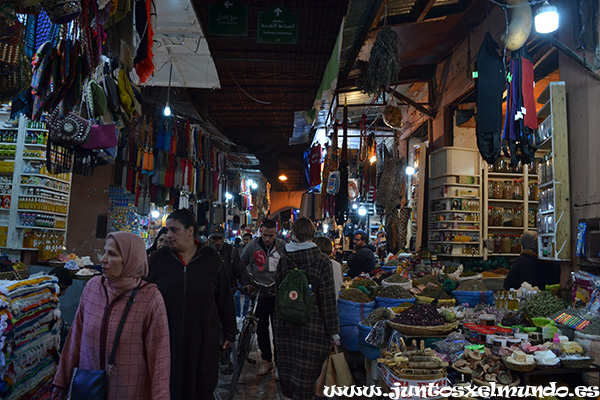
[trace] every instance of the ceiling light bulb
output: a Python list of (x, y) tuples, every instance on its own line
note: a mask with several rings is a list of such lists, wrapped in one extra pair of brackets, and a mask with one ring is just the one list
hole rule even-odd
[(557, 30), (559, 25), (559, 15), (557, 9), (557, 7), (549, 4), (546, 0), (537, 10), (535, 18), (535, 28), (536, 32), (544, 34), (553, 32)]
[(160, 214), (158, 210), (155, 210), (151, 212), (151, 216), (156, 219), (157, 218), (161, 215)]
[(352, 203), (352, 207), (355, 211), (358, 207), (358, 206), (355, 202), (353, 205)]
[(171, 109), (168, 103), (167, 103), (164, 109), (164, 116), (171, 116)]
[(405, 171), (407, 175), (414, 175), (415, 171), (415, 168), (411, 166), (407, 166)]
[(252, 183), (251, 188), (254, 190), (258, 189), (258, 184), (256, 183)]
[(282, 174), (282, 175), (279, 176), (279, 180), (284, 181), (286, 181), (288, 179), (287, 176)]
[(374, 155), (372, 156), (371, 157), (369, 161), (370, 161), (370, 164), (372, 164), (376, 162), (377, 161), (377, 157)]
[(358, 215), (361, 216), (365, 216), (367, 214), (367, 210), (364, 206), (360, 206), (358, 210)]
[(254, 181), (252, 179), (248, 179), (247, 181), (247, 185), (252, 187), (254, 185)]
[(227, 192), (225, 195), (225, 196), (227, 200), (231, 200), (233, 198), (232, 194), (231, 194)]

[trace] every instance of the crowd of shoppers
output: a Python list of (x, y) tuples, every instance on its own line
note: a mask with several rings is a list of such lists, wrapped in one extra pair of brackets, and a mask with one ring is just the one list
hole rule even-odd
[[(264, 220), (257, 238), (245, 232), (238, 247), (225, 242), (225, 230), (220, 226), (212, 226), (207, 243), (200, 243), (196, 218), (189, 210), (179, 209), (170, 214), (151, 247), (146, 252), (143, 240), (138, 236), (125, 232), (110, 233), (107, 237), (101, 262), (102, 276), (91, 279), (85, 286), (73, 324), (68, 334), (54, 381), (53, 400), (69, 399), (69, 387), (75, 368), (109, 371), (107, 399), (212, 399), (219, 373), (219, 357), (229, 349), (237, 334), (236, 316), (242, 316), (248, 309), (234, 306), (234, 297), (243, 291), (247, 297), (260, 293), (255, 314), (258, 319), (257, 340), (262, 359), (257, 372), (264, 376), (276, 367), (284, 395), (294, 399), (312, 399), (331, 344), (339, 342), (339, 327), (337, 309), (337, 296), (342, 284), (342, 270), (340, 264), (330, 259), (333, 247), (327, 238), (315, 238), (316, 228), (309, 218), (299, 218), (292, 227), (293, 242), (286, 244), (277, 237), (277, 226), (274, 220)], [(300, 265), (304, 269), (315, 300), (311, 315), (305, 326), (294, 325), (277, 318), (275, 292), (290, 269)], [(119, 325), (127, 303), (132, 297), (136, 297), (123, 325), (113, 365), (107, 365)]]

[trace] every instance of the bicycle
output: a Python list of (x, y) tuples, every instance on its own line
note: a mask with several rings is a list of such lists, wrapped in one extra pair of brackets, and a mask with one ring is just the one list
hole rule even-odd
[[(260, 295), (260, 289), (255, 296), (251, 296), (250, 306), (248, 312), (244, 319), (237, 343), (237, 348), (234, 342), (232, 351), (235, 355), (234, 360), (234, 371), (231, 385), (230, 400), (235, 394), (240, 375), (246, 361), (254, 365), (258, 361), (247, 359), (253, 345), (258, 325), (258, 319), (255, 315), (258, 302)], [(253, 286), (271, 291), (276, 283), (267, 285), (255, 280), (253, 276), (249, 273)]]

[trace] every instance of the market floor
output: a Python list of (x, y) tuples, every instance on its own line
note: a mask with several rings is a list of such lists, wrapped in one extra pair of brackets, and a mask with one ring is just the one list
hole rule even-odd
[[(238, 400), (283, 400), (284, 396), (281, 393), (280, 387), (273, 374), (262, 375), (258, 375), (259, 364), (252, 365), (246, 362), (244, 370), (241, 373), (241, 381), (246, 383), (238, 383), (233, 399)], [(226, 400), (230, 398), (230, 392), (232, 375), (226, 375), (220, 374), (216, 393), (217, 399)], [(254, 340), (254, 344), (249, 356), (250, 359), (261, 360), (256, 340)]]

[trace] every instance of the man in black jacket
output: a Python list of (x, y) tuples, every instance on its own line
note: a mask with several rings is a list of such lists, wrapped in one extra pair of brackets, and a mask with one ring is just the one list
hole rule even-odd
[(232, 290), (234, 290), (238, 287), (237, 283), (240, 278), (240, 274), (242, 273), (240, 261), (240, 256), (237, 248), (225, 241), (225, 232), (223, 226), (216, 225), (210, 229), (208, 245), (213, 248), (219, 253), (228, 272)]
[(369, 238), (367, 233), (363, 231), (355, 231), (353, 242), (356, 249), (354, 253), (349, 257), (347, 262), (349, 268), (346, 275), (353, 278), (364, 272), (369, 273), (374, 269), (375, 261), (374, 253), (376, 249), (372, 244), (368, 244)]

